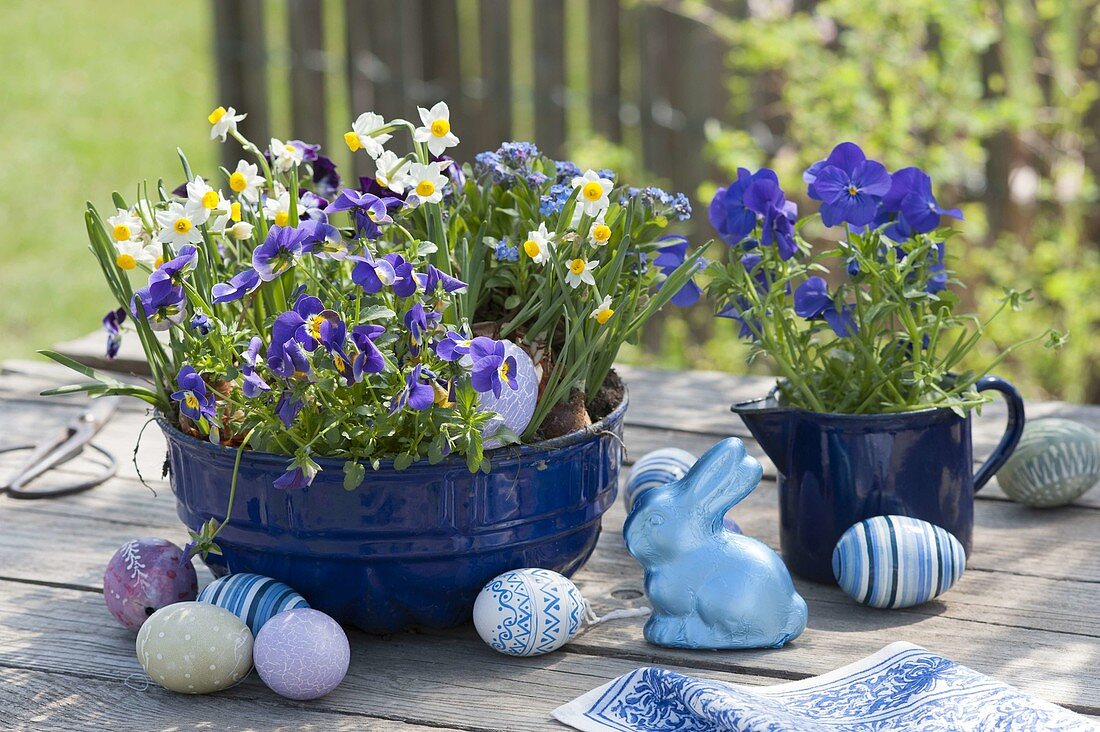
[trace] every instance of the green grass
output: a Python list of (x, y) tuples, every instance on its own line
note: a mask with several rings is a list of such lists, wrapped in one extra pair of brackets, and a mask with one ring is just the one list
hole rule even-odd
[(112, 302), (86, 244), (83, 210), (88, 199), (104, 212), (111, 207), (111, 192), (117, 189), (132, 201), (139, 180), (164, 178), (173, 188), (182, 177), (175, 147), (184, 148), (196, 169), (212, 170), (218, 150), (208, 139), (206, 116), (214, 104), (212, 42), (208, 3), (150, 3), (134, 0), (90, 4), (79, 0), (21, 0), (5, 3), (0, 33), (0, 66), (3, 70), (3, 112), (0, 116), (0, 311), (1, 358), (23, 357), (60, 340), (80, 336), (99, 327), (99, 320)]

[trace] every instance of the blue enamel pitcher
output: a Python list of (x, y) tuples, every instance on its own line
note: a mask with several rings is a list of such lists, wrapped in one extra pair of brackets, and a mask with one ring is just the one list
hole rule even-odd
[(970, 554), (975, 494), (1008, 459), (1021, 437), (1025, 420), (1023, 399), (1010, 383), (990, 375), (978, 381), (975, 389), (1001, 391), (1008, 405), (1008, 423), (1004, 436), (985, 463), (974, 473), (970, 416), (961, 417), (948, 408), (932, 408), (913, 412), (865, 415), (814, 412), (778, 405), (775, 392), (767, 398), (733, 404), (732, 411), (739, 415), (778, 470), (782, 557), (790, 569), (802, 577), (823, 582), (834, 582), (830, 558), (838, 539), (853, 524), (871, 516), (897, 514), (924, 520), (950, 531)]

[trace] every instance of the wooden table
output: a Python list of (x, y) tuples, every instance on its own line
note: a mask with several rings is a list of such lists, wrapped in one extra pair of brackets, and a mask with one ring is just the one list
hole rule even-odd
[[(540, 658), (510, 659), (487, 648), (471, 629), (377, 638), (350, 629), (351, 670), (340, 688), (320, 700), (300, 704), (276, 696), (253, 675), (244, 684), (215, 695), (187, 698), (144, 683), (134, 652), (134, 635), (112, 620), (101, 597), (101, 572), (112, 553), (130, 538), (155, 534), (183, 544), (187, 534), (176, 516), (173, 495), (159, 476), (165, 444), (154, 426), (147, 430), (135, 459), (153, 490), (142, 486), (130, 457), (138, 432), (147, 419), (140, 403), (130, 402), (111, 420), (98, 439), (123, 461), (119, 476), (89, 493), (47, 501), (18, 501), (0, 495), (0, 729), (126, 730), (177, 729), (535, 730), (561, 727), (549, 717), (551, 709), (639, 665), (659, 665), (685, 673), (749, 685), (771, 684), (818, 674), (861, 658), (898, 639), (913, 642), (1077, 711), (1100, 717), (1100, 489), (1067, 508), (1039, 511), (1012, 504), (992, 485), (978, 499), (974, 553), (959, 584), (943, 597), (916, 608), (886, 612), (857, 605), (834, 587), (796, 581), (810, 607), (809, 627), (799, 639), (782, 650), (735, 652), (685, 652), (652, 647), (643, 640), (640, 620), (621, 620), (598, 626), (558, 652)], [(722, 437), (747, 434), (726, 406), (733, 400), (760, 395), (768, 382), (705, 372), (663, 372), (624, 367), (632, 398), (625, 435), (630, 460), (660, 446), (677, 445), (698, 454)], [(0, 373), (0, 445), (22, 442), (73, 416), (77, 399), (40, 399), (37, 391), (70, 377), (44, 364), (10, 361)], [(626, 554), (620, 530), (625, 515), (620, 504), (607, 515), (597, 552), (575, 579), (598, 613), (643, 605), (641, 570)], [(766, 480), (732, 513), (746, 533), (778, 546), (774, 468), (765, 460)], [(1028, 407), (1030, 417), (1058, 414), (1100, 426), (1100, 408), (1035, 402)], [(975, 426), (976, 453), (987, 452), (1000, 434), (1004, 411), (993, 404)], [(69, 476), (91, 470), (87, 463), (66, 468)], [(211, 577), (200, 568), (200, 585)]]

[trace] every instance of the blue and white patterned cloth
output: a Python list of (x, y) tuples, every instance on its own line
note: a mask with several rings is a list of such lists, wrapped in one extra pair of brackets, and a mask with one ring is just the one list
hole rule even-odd
[(910, 643), (894, 643), (864, 660), (812, 679), (768, 687), (743, 687), (695, 678), (656, 668), (642, 668), (625, 675), (553, 711), (555, 719), (584, 732), (901, 732), (1083, 732), (1100, 730), (1100, 724), (1029, 695)]

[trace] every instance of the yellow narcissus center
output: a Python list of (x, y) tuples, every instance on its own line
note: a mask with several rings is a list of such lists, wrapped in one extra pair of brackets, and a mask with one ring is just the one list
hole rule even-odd
[(234, 202), (236, 203), (231, 204), (230, 211), (230, 215), (231, 219), (235, 222), (241, 222), (241, 204), (238, 202)]
[(159, 269), (163, 265), (165, 260), (163, 256), (159, 256), (155, 261), (154, 265), (154, 269)]
[(239, 171), (231, 174), (229, 178), (229, 187), (235, 192), (239, 193), (244, 191), (247, 187), (247, 181), (244, 175)]
[(137, 263), (135, 259), (131, 254), (123, 253), (116, 258), (116, 264), (120, 269), (127, 270), (131, 270), (135, 268)]
[(275, 225), (283, 227), (288, 225), (289, 219), (289, 213), (286, 211), (277, 211), (274, 216), (274, 221)]
[(344, 134), (344, 140), (349, 149), (354, 152), (362, 148), (361, 141), (358, 134), (353, 131), (349, 131)]
[(449, 120), (440, 119), (433, 122), (430, 129), (433, 135), (437, 137), (444, 137), (450, 130)]
[(123, 241), (131, 239), (132, 233), (130, 227), (124, 224), (116, 224), (113, 229), (113, 235), (116, 241)]
[(585, 271), (587, 264), (583, 259), (578, 258), (573, 260), (569, 263), (569, 270), (575, 275), (580, 275)]
[(192, 223), (189, 218), (182, 217), (177, 219), (173, 225), (173, 230), (179, 234), (187, 234), (192, 228)]
[(436, 190), (434, 185), (431, 181), (423, 180), (416, 185), (416, 192), (419, 197), (424, 198), (432, 196)]
[(539, 243), (532, 239), (528, 239), (523, 246), (524, 250), (529, 256), (533, 258), (537, 256), (541, 253), (541, 247)]
[(610, 237), (612, 233), (610, 227), (605, 224), (598, 224), (592, 229), (593, 238), (599, 242), (606, 242)]
[(587, 201), (597, 201), (603, 197), (603, 188), (597, 181), (590, 181), (585, 183), (582, 189), (582, 194)]
[(606, 324), (607, 321), (611, 318), (614, 313), (614, 310), (607, 308), (599, 311), (595, 318), (600, 325)]
[(219, 106), (211, 112), (208, 116), (208, 120), (211, 125), (215, 124), (223, 118), (227, 112), (226, 108)]
[(212, 209), (216, 208), (219, 202), (219, 198), (218, 193), (212, 190), (205, 192), (201, 199), (202, 206), (207, 209)]

